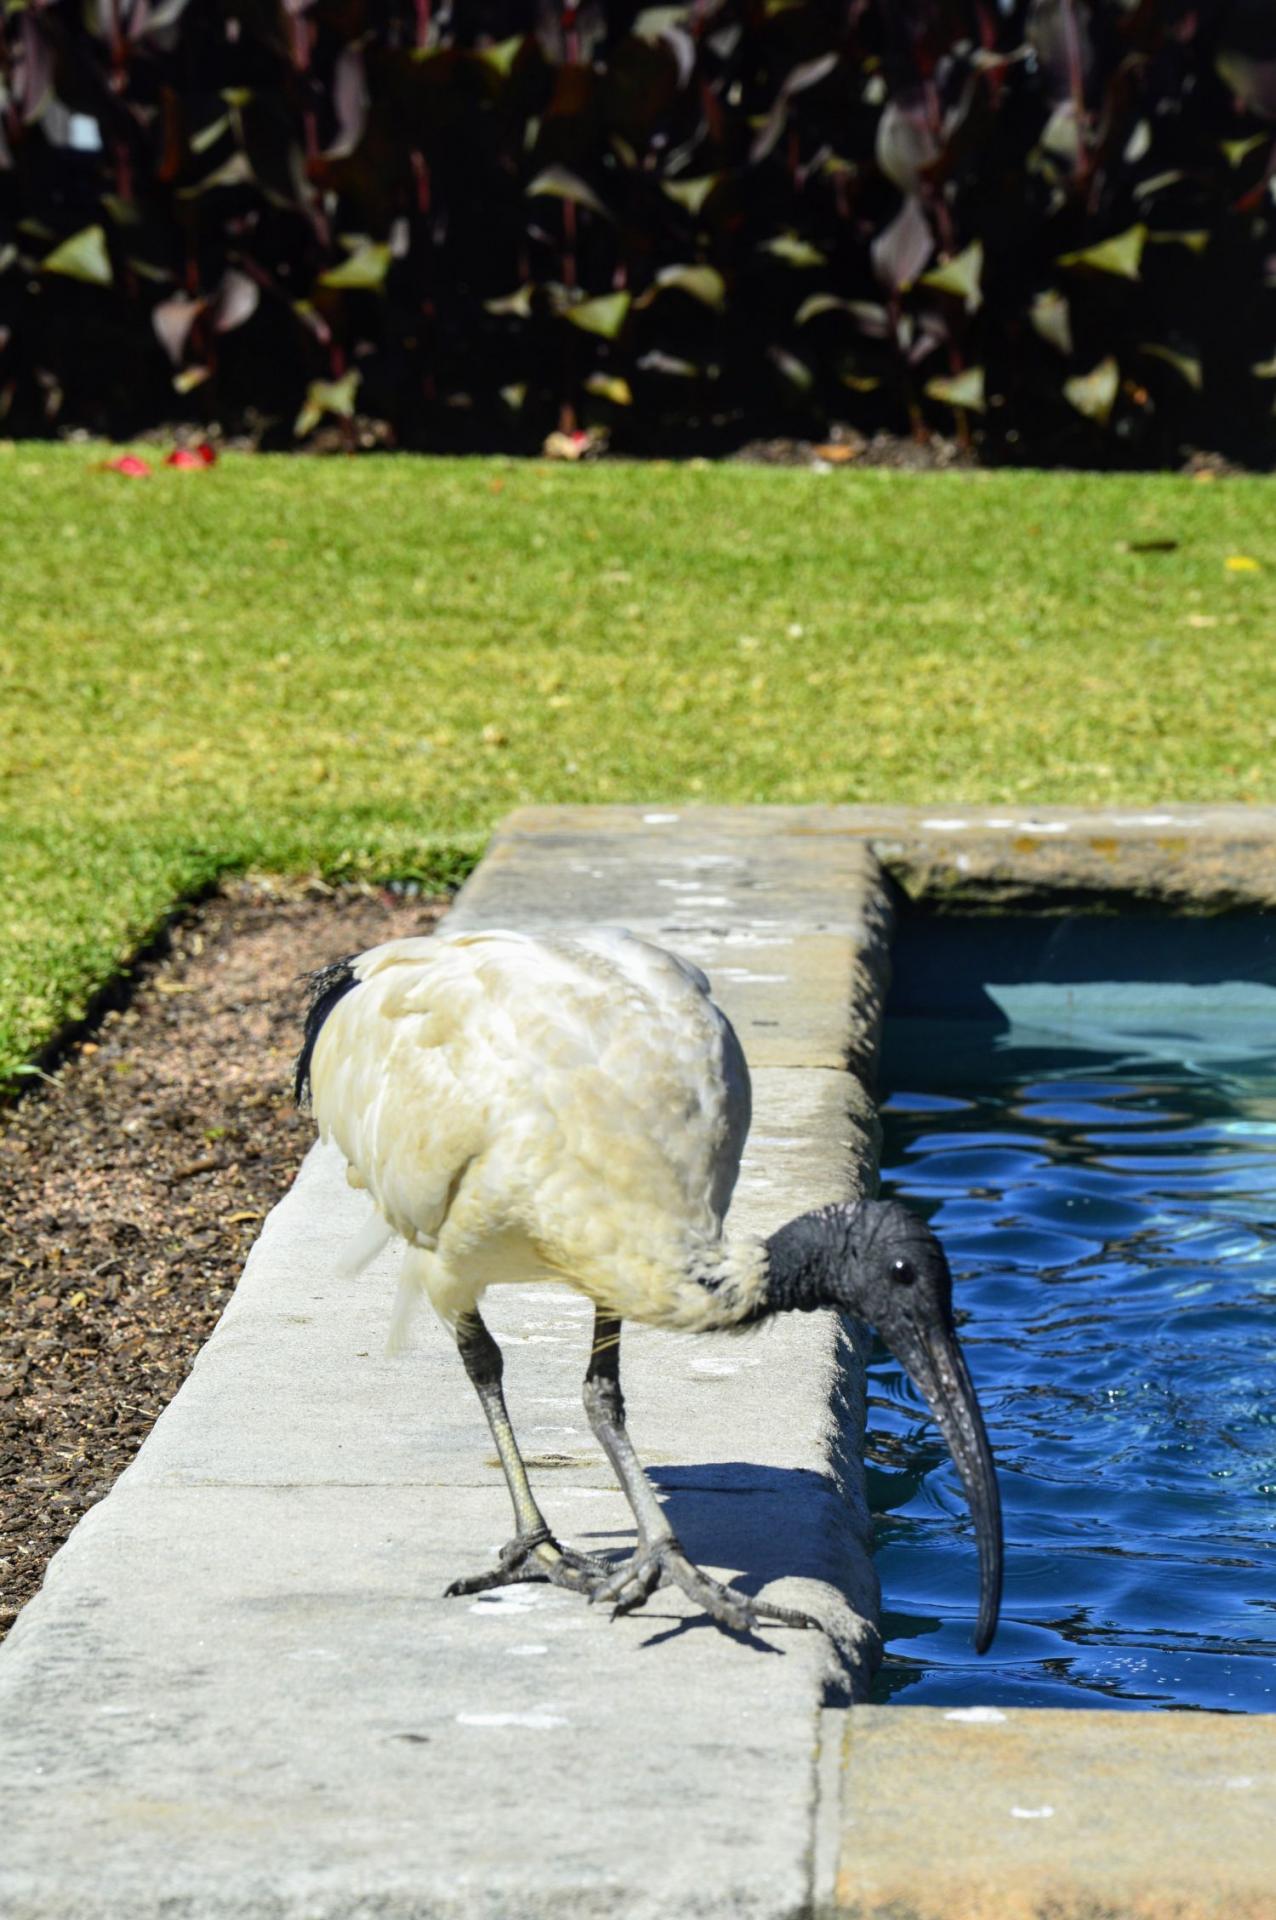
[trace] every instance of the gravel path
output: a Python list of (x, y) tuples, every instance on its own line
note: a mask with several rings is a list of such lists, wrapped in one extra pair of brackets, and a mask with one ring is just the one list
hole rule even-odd
[(84, 1511), (105, 1495), (181, 1382), (228, 1298), (266, 1211), (283, 1195), (313, 1137), (312, 1123), (292, 1106), (289, 1083), (304, 995), (297, 976), (333, 957), (434, 926), (445, 904), (351, 889), (272, 890), (240, 883), (184, 916), (173, 930), (170, 953), (142, 969), (129, 1007), (110, 1013), (49, 1080), (0, 1116), (0, 1636), (40, 1583), (46, 1563)]

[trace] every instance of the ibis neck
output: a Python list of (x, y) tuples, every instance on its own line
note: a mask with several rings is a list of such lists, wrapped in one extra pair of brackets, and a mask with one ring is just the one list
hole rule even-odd
[(774, 1233), (765, 1243), (766, 1269), (762, 1293), (750, 1317), (755, 1319), (786, 1311), (811, 1311), (821, 1307), (841, 1305), (838, 1282), (846, 1273), (849, 1257), (851, 1208), (835, 1204), (799, 1216)]

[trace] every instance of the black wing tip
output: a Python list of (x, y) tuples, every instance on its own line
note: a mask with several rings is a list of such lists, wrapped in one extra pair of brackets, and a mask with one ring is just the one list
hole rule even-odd
[(352, 965), (359, 956), (349, 955), (303, 976), (309, 990), (309, 998), (304, 1024), (302, 1044), (295, 1066), (293, 1088), (295, 1101), (300, 1106), (305, 1105), (310, 1093), (310, 1071), (313, 1052), (320, 1032), (329, 1014), (341, 998), (358, 983)]

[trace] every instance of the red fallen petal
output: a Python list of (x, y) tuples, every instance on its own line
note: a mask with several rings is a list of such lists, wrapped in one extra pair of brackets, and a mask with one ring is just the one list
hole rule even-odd
[(211, 446), (206, 442), (193, 449), (176, 449), (167, 456), (164, 464), (171, 467), (183, 469), (203, 469), (214, 465), (217, 455)]
[(102, 463), (103, 469), (118, 472), (130, 477), (148, 477), (151, 473), (151, 467), (147, 461), (135, 455), (127, 455)]

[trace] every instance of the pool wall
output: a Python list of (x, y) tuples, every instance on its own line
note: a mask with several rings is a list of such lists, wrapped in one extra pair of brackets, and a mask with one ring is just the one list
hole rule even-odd
[[(1276, 1920), (1276, 1716), (967, 1708), (949, 1711), (898, 1704), (827, 1711), (821, 1720), (812, 1904), (815, 1914), (867, 1920)], [(1128, 1016), (1135, 995), (1150, 1022), (1189, 1023), (1201, 1014), (1196, 990), (1225, 976), (1233, 1012), (1276, 1025), (1276, 809), (1165, 806), (1145, 811), (845, 809), (848, 827), (866, 838), (900, 890), (891, 1005), (924, 1026), (960, 1016), (1004, 1027), (1045, 1007), (1057, 1021), (1063, 986), (1079, 1021)]]

